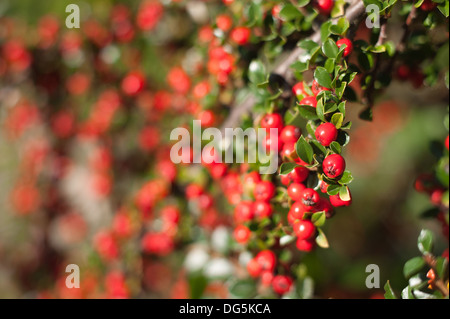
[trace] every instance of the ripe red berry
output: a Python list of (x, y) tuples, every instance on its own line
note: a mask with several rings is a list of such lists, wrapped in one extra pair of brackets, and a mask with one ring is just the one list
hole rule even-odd
[(326, 216), (326, 218), (330, 218), (334, 215), (334, 211), (333, 207), (330, 202), (326, 199), (325, 198), (321, 198), (318, 204), (314, 208), (314, 212), (324, 212)]
[(237, 44), (242, 46), (247, 44), (249, 41), (251, 34), (251, 32), (249, 28), (245, 27), (238, 27), (234, 29), (233, 29), (230, 35), (231, 40)]
[(282, 295), (290, 291), (291, 287), (292, 287), (293, 281), (290, 277), (282, 275), (278, 275), (273, 278), (272, 283), (272, 287), (275, 293)]
[(325, 91), (329, 91), (329, 89), (324, 87), (320, 85), (319, 84), (316, 80), (313, 80), (312, 86), (311, 89), (314, 96), (316, 97), (320, 92)]
[(445, 146), (447, 149), (448, 151), (449, 149), (449, 135), (448, 135), (445, 140)]
[(251, 277), (256, 278), (261, 274), (262, 268), (258, 261), (257, 262), (256, 258), (252, 258), (248, 263), (246, 268)]
[(337, 207), (341, 207), (350, 206), (352, 203), (351, 194), (350, 196), (350, 200), (346, 201), (344, 201), (340, 198), (339, 194), (335, 195), (331, 195), (330, 198), (330, 202), (332, 206)]
[(225, 14), (221, 14), (216, 17), (216, 24), (219, 29), (225, 32), (229, 31), (231, 28), (233, 23), (232, 19), (229, 15)]
[(436, 9), (437, 4), (431, 0), (425, 0), (420, 7), (420, 9), (427, 12), (432, 11), (435, 7)]
[(332, 10), (334, 5), (334, 1), (332, 0), (316, 0), (314, 5), (319, 11), (322, 15), (328, 15), (330, 14)]
[(281, 139), (283, 143), (296, 143), (298, 139), (301, 135), (302, 134), (301, 129), (295, 126), (291, 125), (286, 125), (282, 130), (280, 135), (280, 139)]
[(293, 226), (293, 229), (298, 238), (301, 239), (306, 240), (304, 239), (309, 239), (315, 234), (316, 230), (316, 228), (312, 222), (308, 220), (302, 220), (295, 222)]
[(327, 122), (322, 124), (318, 126), (315, 132), (315, 136), (318, 141), (324, 146), (329, 146), (332, 142), (336, 140), (338, 135), (338, 131), (335, 126), (331, 123)]
[(251, 233), (251, 232), (248, 227), (247, 227), (244, 225), (238, 225), (235, 229), (233, 233), (233, 235), (235, 239), (238, 243), (243, 244), (247, 243), (250, 237)]
[(299, 103), (301, 105), (308, 105), (314, 107), (315, 109), (317, 105), (317, 101), (315, 97), (314, 96), (310, 96), (302, 99)]
[(255, 216), (258, 218), (263, 218), (270, 217), (272, 214), (272, 208), (270, 204), (264, 201), (256, 201), (254, 202), (254, 206)]
[(306, 91), (304, 87), (304, 83), (303, 82), (299, 82), (295, 84), (292, 89), (294, 95), (297, 96), (303, 95), (305, 97), (310, 95), (306, 92)]
[(321, 192), (326, 194), (328, 189), (328, 185), (329, 186), (326, 182), (322, 181), (320, 183), (320, 188)]
[(346, 57), (350, 55), (352, 53), (353, 49), (353, 45), (352, 41), (346, 38), (339, 39), (336, 43), (339, 48), (341, 48), (342, 45), (346, 45), (345, 49), (344, 50), (343, 56)]
[(438, 206), (442, 203), (442, 199), (444, 192), (442, 189), (434, 189), (431, 193), (430, 199), (432, 204), (436, 206)]
[(275, 187), (272, 182), (268, 181), (261, 181), (255, 185), (254, 192), (254, 196), (256, 200), (261, 201), (270, 201), (270, 199), (274, 196), (275, 192)]
[(323, 170), (326, 176), (330, 178), (336, 178), (340, 176), (345, 170), (346, 164), (344, 159), (341, 155), (337, 154), (332, 154), (328, 156), (327, 156), (323, 162)]
[(307, 210), (306, 210), (304, 205), (299, 201), (292, 204), (292, 205), (289, 212), (295, 220), (300, 219), (298, 220), (302, 220), (304, 215)]
[(241, 223), (245, 222), (250, 221), (253, 219), (254, 215), (253, 203), (250, 201), (242, 201), (235, 207), (234, 212), (234, 218), (236, 222), (237, 223)]
[(140, 92), (144, 88), (145, 82), (145, 78), (143, 74), (139, 72), (131, 72), (122, 80), (121, 87), (124, 93), (131, 96), (135, 95)]
[(303, 192), (306, 188), (303, 184), (299, 183), (293, 183), (288, 187), (287, 191), (288, 195), (292, 200), (296, 201), (300, 201), (302, 197)]
[(278, 134), (272, 135), (268, 132), (266, 132), (266, 135), (264, 140), (262, 141), (263, 147), (267, 152), (273, 152), (277, 153), (283, 147), (283, 143)]
[(303, 239), (297, 238), (296, 245), (297, 249), (300, 251), (307, 252), (311, 252), (315, 247), (315, 243), (314, 239)]
[(288, 174), (289, 178), (293, 181), (292, 182), (298, 183), (302, 183), (307, 179), (309, 175), (309, 171), (306, 167), (302, 166), (297, 166)]
[[(280, 156), (283, 158), (291, 158), (291, 156), (296, 154), (295, 147), (295, 143), (291, 142), (284, 144), (280, 153)], [(281, 139), (280, 140), (281, 142)]]
[(317, 205), (320, 200), (319, 194), (314, 190), (310, 188), (306, 188), (302, 191), (301, 196), (301, 200), (306, 209), (309, 210), (316, 205)]
[(262, 270), (269, 271), (273, 272), (275, 268), (277, 259), (275, 255), (272, 251), (268, 250), (263, 250), (257, 254), (255, 258), (258, 263), (261, 267)]
[(274, 276), (272, 272), (268, 271), (263, 271), (261, 274), (261, 284), (266, 287), (270, 286), (272, 283)]
[(283, 120), (283, 119), (280, 114), (274, 113), (270, 114), (266, 114), (261, 120), (260, 124), (262, 128), (264, 128), (269, 131), (269, 129), (274, 128), (276, 128), (280, 131), (277, 133), (280, 133), (284, 125)]

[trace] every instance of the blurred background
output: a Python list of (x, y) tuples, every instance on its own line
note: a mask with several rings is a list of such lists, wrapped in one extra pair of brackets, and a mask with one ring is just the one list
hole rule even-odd
[[(128, 208), (142, 186), (161, 172), (170, 175), (173, 168), (166, 161), (170, 129), (185, 124), (187, 117), (179, 110), (187, 105), (182, 93), (169, 95), (165, 89), (167, 75), (175, 65), (183, 65), (193, 81), (207, 76), (193, 71), (200, 55), (192, 47), (195, 31), (211, 19), (203, 16), (200, 1), (182, 1), (184, 5), (161, 0), (170, 10), (162, 6), (144, 7), (155, 2), (130, 1), (125, 5), (113, 0), (77, 1), (82, 13), (80, 29), (68, 29), (64, 26), (66, 5), (76, 1), (55, 0), (40, 2), (29, 0), (10, 1), (2, 0), (0, 6), (0, 118), (0, 298), (73, 297), (64, 287), (64, 264), (73, 263), (80, 265), (83, 295), (74, 297), (103, 297), (124, 279), (128, 288), (123, 296), (158, 298), (191, 297), (229, 297), (225, 284), (236, 276), (227, 268), (238, 262), (235, 254), (214, 244), (213, 240), (227, 242), (232, 231), (226, 221), (214, 230), (205, 231), (187, 221), (187, 230), (178, 230), (184, 247), (167, 256), (141, 259), (138, 245), (127, 239), (142, 236), (141, 231), (133, 230), (137, 210)], [(436, 253), (441, 254), (448, 246), (448, 239), (442, 235), (441, 226), (434, 219), (424, 220), (419, 216), (432, 206), (429, 197), (414, 190), (414, 182), (419, 174), (432, 172), (437, 159), (430, 148), (432, 140), (442, 144), (448, 133), (443, 122), (448, 115), (448, 90), (442, 85), (417, 89), (407, 82), (393, 81), (390, 87), (378, 97), (372, 123), (358, 119), (362, 106), (358, 104), (348, 105), (348, 116), (353, 122), (351, 141), (346, 151), (347, 164), (355, 177), (352, 184), (353, 206), (340, 210), (325, 229), (330, 245), (330, 249), (319, 249), (301, 257), (315, 283), (314, 296), (322, 298), (365, 298), (378, 297), (383, 294), (382, 286), (389, 279), (393, 287), (403, 288), (407, 283), (402, 272), (404, 262), (417, 254), (417, 236), (422, 228), (432, 229), (437, 237)], [(154, 192), (169, 192), (160, 205), (175, 204), (192, 214), (181, 190), (153, 184)], [(99, 239), (99, 233), (113, 224), (126, 234), (120, 239), (121, 256), (105, 262), (103, 256), (114, 255), (114, 245), (106, 233)], [(381, 289), (366, 289), (367, 264), (378, 264), (381, 272)], [(125, 83), (121, 80), (132, 71), (141, 72), (146, 77), (146, 88), (136, 97), (126, 93), (139, 85), (139, 75)], [(196, 171), (183, 168), (177, 174), (198, 175)], [(211, 194), (220, 201), (220, 190), (212, 189)], [(205, 259), (204, 265), (191, 265), (193, 260)], [(218, 208), (225, 217), (228, 205)], [(216, 120), (227, 112), (219, 111)], [(127, 217), (116, 218), (117, 212)]]

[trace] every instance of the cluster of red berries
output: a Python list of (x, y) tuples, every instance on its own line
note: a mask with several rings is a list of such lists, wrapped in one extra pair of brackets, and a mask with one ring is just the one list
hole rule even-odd
[(259, 252), (256, 256), (249, 261), (247, 265), (247, 270), (250, 275), (254, 278), (260, 278), (261, 284), (265, 287), (272, 287), (273, 291), (279, 295), (283, 295), (289, 292), (293, 284), (293, 280), (290, 276), (281, 274), (275, 275), (274, 274), (277, 264), (277, 257), (272, 251), (268, 250), (264, 250)]

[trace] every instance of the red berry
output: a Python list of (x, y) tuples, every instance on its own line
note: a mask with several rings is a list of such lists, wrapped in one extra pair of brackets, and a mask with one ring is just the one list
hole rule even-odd
[(229, 31), (231, 28), (233, 23), (232, 19), (229, 15), (223, 14), (216, 16), (216, 24), (218, 28), (225, 32)]
[(290, 291), (291, 287), (292, 287), (293, 281), (290, 277), (282, 275), (278, 275), (273, 278), (272, 283), (272, 287), (275, 293), (282, 295)]
[(334, 211), (333, 207), (329, 201), (327, 199), (321, 198), (318, 204), (314, 208), (314, 212), (325, 212), (326, 218), (330, 218), (334, 215)]
[(297, 166), (288, 174), (289, 178), (293, 181), (292, 182), (298, 183), (302, 183), (307, 179), (309, 175), (309, 171), (306, 167), (302, 166)]
[(399, 80), (405, 81), (410, 78), (411, 74), (411, 69), (406, 65), (401, 65), (397, 68), (396, 73), (396, 75)]
[[(283, 158), (291, 158), (291, 155), (296, 154), (295, 147), (295, 143), (291, 142), (284, 144), (280, 153), (280, 156)], [(281, 142), (281, 139), (280, 140)]]
[(339, 48), (341, 48), (342, 45), (346, 45), (345, 49), (344, 50), (343, 56), (346, 57), (350, 55), (352, 53), (353, 49), (353, 45), (352, 41), (346, 38), (339, 39), (336, 43)]
[(295, 222), (293, 226), (293, 229), (298, 238), (301, 239), (306, 240), (304, 239), (309, 239), (315, 234), (316, 230), (316, 228), (312, 222), (308, 220), (302, 220)]
[(322, 15), (329, 15), (331, 12), (333, 8), (334, 4), (333, 0), (316, 0), (315, 2), (315, 6), (319, 11)]
[(261, 275), (261, 282), (263, 286), (267, 287), (271, 285), (274, 277), (273, 273), (269, 271), (263, 271)]
[(298, 220), (302, 220), (306, 210), (303, 204), (299, 201), (292, 204), (292, 205), (289, 212), (295, 220), (300, 219)]
[(445, 192), (441, 189), (436, 189), (432, 191), (430, 198), (432, 204), (436, 206), (439, 206), (442, 202), (442, 197), (444, 193)]
[(253, 219), (254, 215), (253, 203), (249, 201), (242, 201), (235, 207), (234, 212), (234, 218), (236, 222), (237, 223), (241, 223), (245, 222), (250, 221)]
[(346, 201), (344, 201), (340, 198), (339, 194), (335, 195), (331, 195), (330, 198), (330, 202), (332, 206), (337, 207), (342, 207), (349, 206), (352, 204), (351, 193), (350, 196), (350, 200)]
[(431, 0), (425, 0), (420, 7), (420, 9), (427, 12), (432, 11), (435, 7), (436, 9), (437, 4)]
[(322, 181), (320, 183), (320, 188), (321, 192), (326, 194), (328, 189), (328, 185), (329, 186), (326, 182)]
[(230, 35), (231, 40), (237, 44), (242, 46), (248, 43), (251, 35), (251, 32), (249, 28), (245, 27), (238, 27), (234, 29), (233, 29)]
[(268, 131), (272, 128), (276, 128), (280, 131), (277, 133), (280, 133), (284, 125), (283, 120), (280, 114), (274, 113), (270, 114), (266, 114), (262, 119), (260, 124), (262, 128), (264, 128)]
[(299, 251), (310, 252), (315, 248), (315, 243), (314, 239), (303, 239), (297, 238), (296, 245), (296, 246)]
[(335, 126), (331, 123), (327, 122), (322, 124), (318, 126), (315, 132), (315, 136), (318, 141), (324, 146), (329, 146), (332, 142), (336, 140), (338, 135), (338, 131)]
[(262, 268), (258, 261), (257, 262), (256, 258), (254, 258), (250, 260), (247, 265), (247, 270), (251, 277), (256, 278), (261, 274)]
[(283, 185), (287, 186), (292, 182), (288, 175), (280, 175), (280, 180)]
[(273, 272), (275, 268), (276, 264), (276, 257), (274, 253), (272, 251), (268, 250), (263, 250), (257, 254), (255, 258), (260, 266), (262, 270), (269, 271)]
[(326, 176), (330, 178), (336, 178), (340, 176), (345, 170), (346, 164), (344, 159), (341, 155), (337, 154), (332, 154), (328, 156), (327, 156), (323, 162), (323, 170)]
[(299, 183), (293, 183), (288, 187), (287, 191), (288, 195), (292, 200), (296, 201), (300, 201), (302, 197), (301, 197), (306, 187), (303, 184)]
[(251, 232), (248, 227), (247, 227), (243, 225), (238, 225), (235, 229), (233, 233), (233, 235), (235, 239), (238, 243), (243, 244), (247, 243), (250, 237), (251, 233)]
[(270, 201), (270, 199), (274, 196), (275, 192), (275, 187), (272, 182), (268, 181), (261, 181), (255, 185), (254, 192), (254, 196), (256, 200), (261, 201)]
[(314, 96), (310, 96), (302, 99), (299, 104), (302, 105), (308, 105), (314, 107), (315, 109), (317, 105), (317, 101), (315, 97)]
[(310, 188), (306, 188), (302, 191), (301, 196), (301, 200), (306, 209), (310, 209), (309, 210), (314, 206), (317, 205), (320, 200), (319, 194), (314, 190)]
[(280, 135), (280, 139), (281, 139), (283, 143), (296, 143), (298, 139), (301, 135), (302, 134), (301, 129), (295, 126), (291, 125), (286, 125), (282, 130)]
[(264, 148), (267, 152), (275, 152), (277, 153), (283, 147), (283, 143), (281, 139), (279, 138), (278, 134), (274, 135), (272, 135), (268, 132), (267, 131), (265, 138), (262, 143)]
[(310, 95), (305, 91), (304, 84), (303, 82), (299, 82), (295, 84), (292, 89), (294, 95), (297, 96), (303, 95), (305, 97)]
[(255, 201), (253, 207), (254, 205), (255, 216), (262, 219), (263, 218), (270, 217), (272, 214), (272, 208), (270, 204), (264, 201)]
[(320, 92), (325, 91), (329, 91), (329, 89), (322, 86), (318, 84), (319, 83), (315, 80), (314, 79), (312, 85), (311, 89), (314, 96), (317, 96)]
[(449, 135), (448, 135), (445, 140), (445, 146), (447, 149), (448, 151), (449, 149)]
[(139, 72), (130, 72), (122, 81), (121, 87), (124, 93), (131, 96), (135, 95), (141, 91), (144, 87), (145, 83), (145, 78), (143, 74)]

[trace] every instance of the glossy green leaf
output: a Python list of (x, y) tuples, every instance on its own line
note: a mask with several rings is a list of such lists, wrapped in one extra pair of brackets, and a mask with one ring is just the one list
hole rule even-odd
[(419, 251), (421, 251), (422, 254), (431, 253), (431, 252), (433, 248), (433, 235), (431, 231), (424, 229), (422, 229), (420, 234), (418, 238), (418, 243), (417, 243)]
[(280, 175), (286, 175), (290, 173), (295, 167), (299, 166), (298, 164), (294, 163), (283, 163), (280, 168)]
[(318, 83), (320, 85), (327, 88), (331, 88), (331, 84), (332, 80), (330, 75), (326, 69), (322, 67), (317, 67), (314, 73), (314, 77), (315, 79)]
[(414, 257), (406, 262), (403, 269), (403, 273), (406, 279), (408, 279), (413, 276), (420, 272), (425, 266), (425, 262), (422, 257)]
[(298, 140), (295, 146), (296, 146), (296, 151), (298, 156), (305, 162), (309, 164), (313, 163), (313, 156), (314, 154), (312, 146), (307, 142), (303, 136), (301, 136)]

